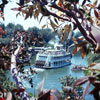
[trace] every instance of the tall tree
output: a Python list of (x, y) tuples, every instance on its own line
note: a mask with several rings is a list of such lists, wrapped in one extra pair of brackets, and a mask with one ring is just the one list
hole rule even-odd
[[(59, 37), (61, 38), (61, 42), (64, 40), (66, 35), (65, 35), (67, 32), (69, 37), (70, 35), (72, 30), (75, 30), (77, 27), (81, 33), (85, 37), (83, 38), (73, 39), (73, 42), (74, 40), (76, 46), (74, 50), (74, 55), (77, 50), (77, 48), (80, 48), (82, 58), (84, 58), (85, 50), (85, 45), (88, 43), (92, 44), (93, 47), (95, 51), (96, 52), (100, 50), (100, 33), (99, 35), (100, 30), (96, 26), (100, 27), (100, 20), (99, 22), (100, 17), (99, 12), (100, 14), (100, 3), (98, 6), (97, 4), (98, 0), (94, 0), (93, 4), (90, 3), (90, 0), (84, 0), (81, 2), (78, 0), (50, 0), (52, 1), (44, 0), (19, 0), (19, 5), (21, 5), (17, 8), (12, 8), (12, 10), (18, 11), (24, 15), (25, 15), (25, 19), (29, 18), (29, 17), (31, 18), (32, 16), (40, 22), (41, 22), (43, 17), (47, 17), (47, 24), (42, 26), (42, 28), (48, 27), (49, 25), (54, 29), (52, 30), (57, 31), (57, 29), (60, 29), (60, 32), (63, 34)], [(5, 4), (4, 1), (6, 1), (7, 0), (2, 0), (3, 2), (3, 5), (7, 4), (7, 1)], [(19, 27), (17, 28), (20, 30), (23, 28)], [(2, 7), (0, 7), (2, 11), (3, 13), (3, 11)], [(81, 43), (79, 43), (77, 42), (81, 40)], [(87, 90), (86, 88), (85, 93), (86, 95)], [(92, 12), (94, 12), (93, 14), (92, 16)], [(27, 96), (25, 99), (27, 100)], [(72, 27), (73, 25), (73, 29)], [(89, 87), (88, 85), (87, 87)], [(4, 9), (4, 6), (3, 7)], [(13, 55), (14, 57), (14, 54)], [(22, 97), (23, 99), (23, 96)]]

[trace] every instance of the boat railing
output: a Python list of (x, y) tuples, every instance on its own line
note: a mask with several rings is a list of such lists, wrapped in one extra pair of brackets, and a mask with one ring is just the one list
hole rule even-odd
[(55, 55), (50, 58), (53, 60), (58, 60), (69, 59), (70, 57), (70, 55), (64, 55), (58, 56), (56, 55), (55, 57)]
[(68, 54), (71, 52), (66, 52), (63, 50), (61, 51), (40, 51), (39, 54), (43, 54), (54, 55), (63, 55), (67, 53)]

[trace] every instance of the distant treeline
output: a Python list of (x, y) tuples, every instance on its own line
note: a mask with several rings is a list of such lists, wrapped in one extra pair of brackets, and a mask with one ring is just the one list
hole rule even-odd
[[(30, 32), (32, 32), (34, 36), (35, 35), (40, 35), (43, 39), (45, 45), (47, 46), (50, 41), (54, 41), (53, 42), (55, 41), (56, 42), (57, 37), (56, 39), (57, 33), (48, 28), (44, 29), (40, 29), (37, 27), (30, 27), (25, 31)], [(10, 23), (5, 26), (4, 24), (0, 24), (0, 28), (1, 26), (6, 32), (7, 33), (0, 38), (0, 42), (4, 43), (5, 44), (9, 43), (11, 41), (11, 37), (12, 37), (14, 31), (16, 30), (20, 30), (21, 31), (25, 30), (23, 26), (19, 24), (16, 25), (12, 23)], [(82, 34), (79, 32), (75, 33), (74, 32), (74, 37), (76, 37), (76, 38)], [(65, 42), (67, 38), (67, 32), (66, 35)], [(60, 34), (59, 32), (58, 34)]]
[[(13, 23), (9, 23), (6, 27), (4, 24), (0, 24), (0, 28), (1, 26), (6, 32), (7, 33), (0, 38), (0, 42), (2, 42), (6, 44), (10, 42), (11, 41), (11, 37), (12, 37), (14, 31), (17, 30), (21, 31), (25, 30), (22, 25), (19, 24), (15, 25)], [(43, 39), (46, 45), (50, 40), (54, 40), (55, 38), (56, 33), (54, 32), (52, 32), (52, 30), (48, 28), (49, 29), (40, 29), (36, 27), (32, 27), (30, 28), (29, 28), (25, 31), (30, 32), (31, 32), (35, 35), (40, 35)]]

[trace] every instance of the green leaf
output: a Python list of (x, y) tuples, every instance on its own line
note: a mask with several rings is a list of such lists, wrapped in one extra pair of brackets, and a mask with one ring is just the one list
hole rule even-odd
[(28, 94), (29, 97), (33, 97), (33, 95), (30, 91)]

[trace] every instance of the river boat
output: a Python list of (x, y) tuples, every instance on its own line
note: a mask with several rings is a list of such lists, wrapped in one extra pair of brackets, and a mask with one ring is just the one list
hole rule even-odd
[(79, 65), (74, 65), (71, 70), (74, 71), (84, 71), (88, 69), (87, 67)]
[(66, 49), (64, 49), (62, 44), (55, 44), (53, 49), (49, 49), (51, 48), (42, 50), (41, 51), (37, 53), (35, 64), (35, 67), (38, 68), (49, 69), (60, 68), (71, 64), (71, 57), (72, 57), (70, 52), (68, 49), (66, 52)]

